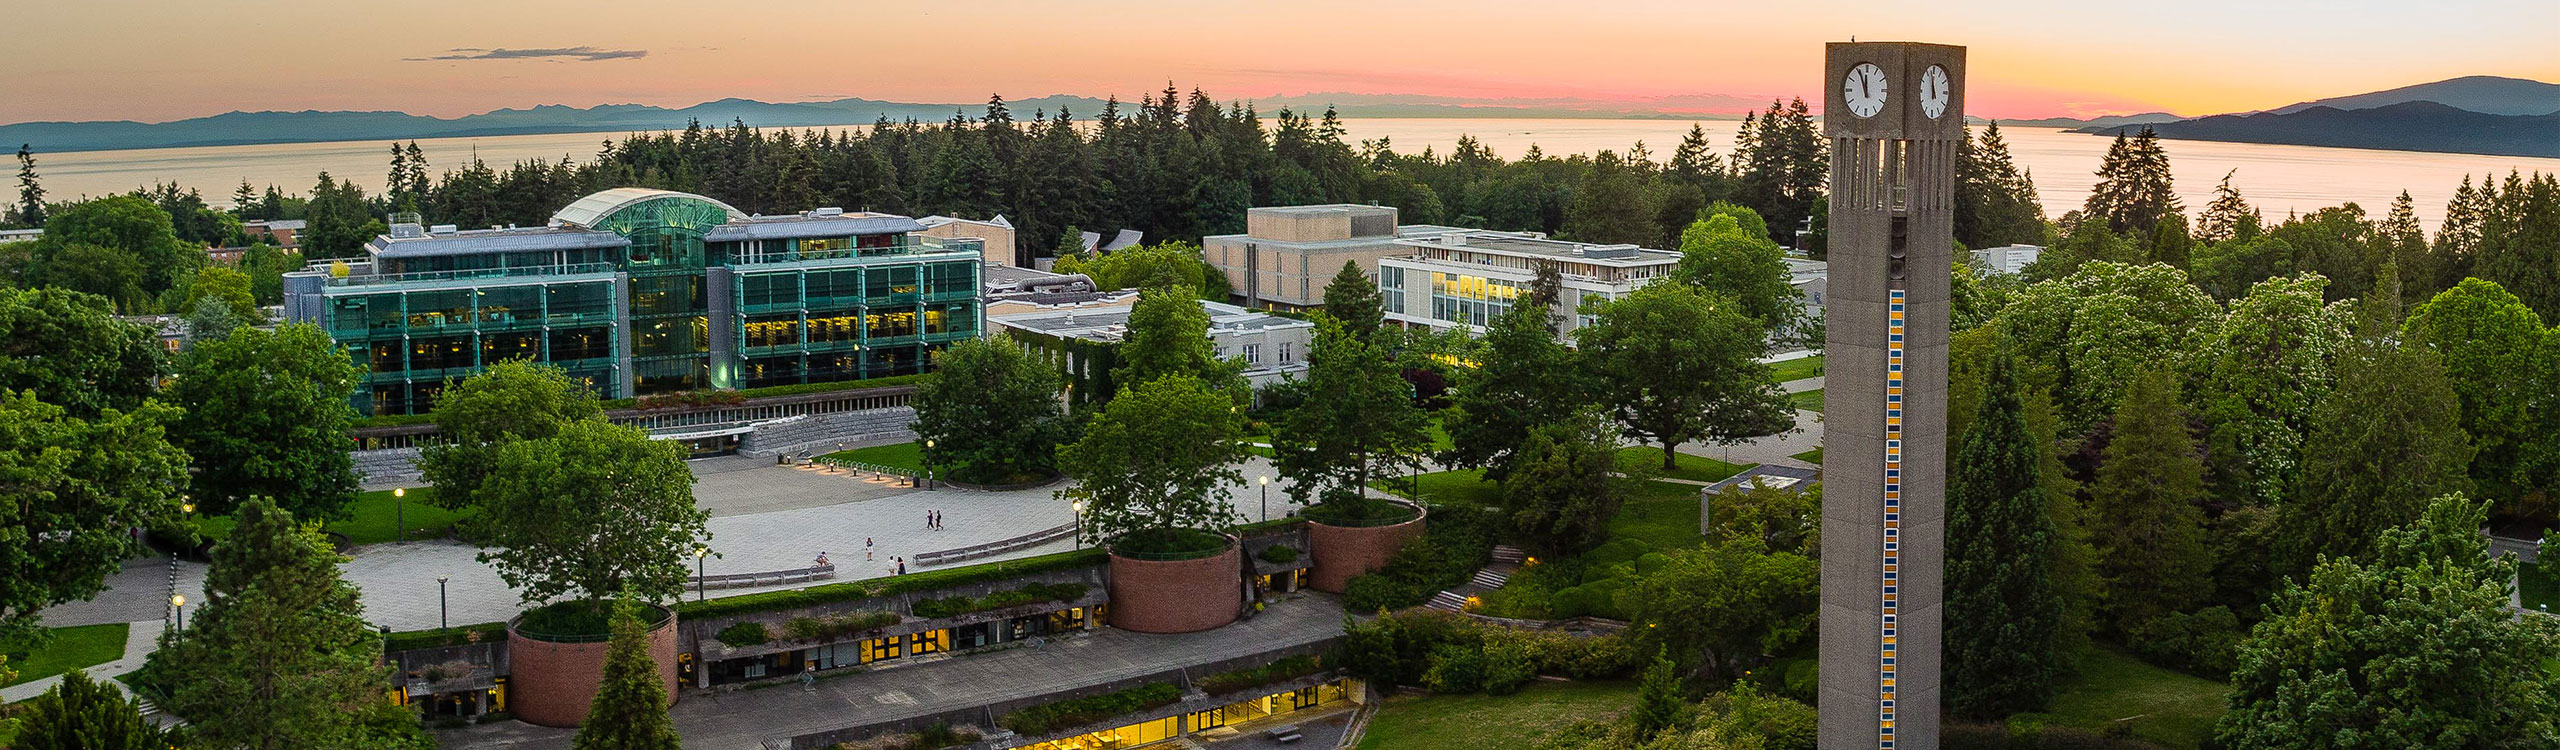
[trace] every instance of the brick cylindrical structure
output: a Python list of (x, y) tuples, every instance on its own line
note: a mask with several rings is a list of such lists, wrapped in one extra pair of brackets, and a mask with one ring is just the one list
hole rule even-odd
[(1317, 590), (1336, 594), (1343, 593), (1350, 578), (1380, 569), (1409, 540), (1420, 537), (1424, 532), (1428, 512), (1415, 505), (1417, 513), (1411, 520), (1391, 525), (1359, 527), (1335, 526), (1309, 519), (1309, 545), (1313, 563), (1307, 573), (1306, 586)]
[[(609, 641), (562, 643), (539, 640), (520, 633), (511, 622), (509, 633), (509, 676), (507, 707), (518, 719), (541, 726), (576, 727), (584, 721), (601, 684)], [(656, 607), (665, 621), (649, 633), (650, 650), (672, 705), (677, 695), (677, 633), (674, 613)]]
[(1164, 561), (1138, 560), (1112, 554), (1109, 559), (1111, 598), (1109, 618), (1112, 626), (1137, 632), (1165, 634), (1195, 632), (1219, 627), (1235, 621), (1243, 602), (1241, 547), (1231, 537), (1225, 549), (1214, 555), (1195, 559)]

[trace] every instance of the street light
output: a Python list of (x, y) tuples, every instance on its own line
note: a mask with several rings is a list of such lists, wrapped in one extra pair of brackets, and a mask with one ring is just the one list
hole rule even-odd
[(1075, 517), (1075, 548), (1081, 550), (1082, 518), (1086, 502), (1082, 500), (1075, 500), (1071, 504)]
[(692, 551), (697, 560), (697, 601), (707, 601), (707, 596), (704, 579), (707, 577), (706, 570), (708, 550), (706, 546), (699, 545)]
[(395, 501), (395, 540), (400, 541), (405, 541), (405, 519), (404, 506), (405, 488), (395, 488), (393, 494)]
[(931, 490), (933, 482), (933, 468), (934, 450), (936, 446), (936, 441), (928, 438), (924, 443), (925, 451), (923, 457), (927, 472), (926, 483), (926, 488)]
[(1265, 522), (1269, 521), (1267, 504), (1268, 498), (1268, 489), (1271, 479), (1268, 474), (1258, 475), (1257, 481), (1260, 486), (1261, 508), (1261, 520)]
[(183, 608), (186, 602), (186, 598), (181, 594), (174, 594), (170, 600), (175, 612), (177, 630), (183, 630), (184, 626), (183, 613)]
[(447, 596), (447, 584), (450, 576), (439, 575), (437, 579), (439, 586), (439, 595), (440, 615), (439, 626), (440, 630), (449, 628), (449, 600)]

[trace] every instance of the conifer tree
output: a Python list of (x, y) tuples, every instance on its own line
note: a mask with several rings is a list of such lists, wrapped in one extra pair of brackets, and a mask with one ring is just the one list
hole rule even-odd
[(379, 664), (380, 639), (364, 619), (357, 589), (338, 575), (338, 556), (316, 527), (300, 526), (293, 516), (263, 497), (252, 499), (235, 511), (232, 535), (215, 546), (205, 585), (206, 599), (183, 631), (171, 631), (146, 665), (141, 682), (166, 694), (158, 705), (188, 720), (206, 746), (260, 750), (356, 747), (413, 747), (424, 739), (414, 720), (387, 724), (378, 721), (389, 670)]
[(2204, 518), (2199, 504), (2205, 499), (2204, 469), (2183, 408), (2178, 401), (2175, 380), (2169, 371), (2154, 369), (2136, 376), (2114, 416), (2113, 430), (2090, 493), (2097, 562), (2106, 586), (2103, 611), (2107, 625), (2118, 633), (2130, 632), (2155, 617), (2190, 610), (2208, 594), (2212, 561), (2204, 542)]
[(2443, 289), (2436, 285), (2442, 273), (2438, 256), (2432, 253), (2423, 228), (2414, 213), (2413, 199), (2404, 189), (2392, 202), (2383, 221), (2375, 226), (2371, 239), (2377, 247), (2369, 255), (2376, 258), (2387, 259), (2398, 272), (2397, 279), (2403, 308), (2414, 307)]
[(2338, 365), (2337, 389), (2312, 410), (2299, 485), (2284, 510), (2289, 571), (2309, 572), (2320, 555), (2351, 556), (2366, 554), (2380, 532), (2416, 518), (2431, 498), (2469, 490), (2468, 471), (2475, 449), (2460, 425), (2461, 405), (2436, 354), (2416, 344), (2402, 345), (2369, 332), (2349, 346)]
[(1356, 262), (1346, 260), (1342, 268), (1324, 289), (1323, 296), (1326, 313), (1342, 323), (1346, 330), (1361, 339), (1373, 341), (1383, 324), (1384, 316), (1382, 296), (1376, 283), (1360, 270)]
[(1984, 394), (1948, 476), (1945, 571), (1947, 708), (1959, 717), (1991, 718), (2044, 708), (2061, 667), (2057, 646), (2063, 609), (2051, 576), (2051, 561), (2059, 536), (2040, 482), (2042, 456), (2029, 431), (2020, 395), (2016, 363), (2005, 347), (1995, 353), (1984, 378)]
[(35, 159), (29, 144), (23, 144), (15, 154), (19, 165), (19, 202), (15, 213), (18, 224), (28, 227), (42, 227), (48, 218), (44, 198), (45, 192), (40, 183), (40, 179), (35, 169)]
[(2181, 210), (2180, 202), (2174, 193), (2167, 159), (2153, 130), (2146, 127), (2131, 138), (2120, 133), (2102, 161), (2098, 175), (2100, 179), (2083, 207), (2084, 214), (2105, 221), (2110, 231), (2124, 233), (2149, 229), (2157, 225), (2162, 217)]
[(143, 716), (140, 703), (111, 686), (88, 678), (84, 671), (75, 670), (64, 675), (62, 681), (42, 695), (28, 702), (11, 747), (21, 750), (165, 750), (180, 746), (181, 733), (163, 728)]
[(1954, 198), (1954, 235), (1967, 248), (1984, 248), (2018, 244), (2043, 244), (2045, 237), (2043, 210), (2031, 179), (2016, 165), (1995, 120), (1978, 137), (1970, 134), (1959, 146)]
[(2263, 220), (2257, 209), (2249, 205), (2239, 191), (2232, 184), (2232, 179), (2236, 174), (2236, 168), (2227, 172), (2216, 189), (2214, 198), (2199, 215), (2194, 234), (2196, 240), (2208, 244), (2251, 239), (2261, 232)]
[(1649, 663), (1639, 680), (1637, 702), (1633, 717), (1634, 725), (1639, 738), (1649, 738), (1671, 728), (1680, 721), (1687, 708), (1679, 695), (1680, 687), (1676, 666), (1663, 648)]
[(640, 618), (642, 606), (626, 599), (616, 604), (611, 621), (613, 635), (606, 655), (601, 684), (573, 744), (574, 750), (681, 750), (682, 743), (670, 717), (664, 672), (668, 667), (656, 663), (650, 653), (648, 627)]
[[(1320, 314), (1305, 379), (1300, 382), (1305, 399), (1286, 413), (1273, 442), (1276, 469), (1291, 480), (1289, 494), (1301, 503), (1321, 503), (1327, 513), (1358, 514), (1369, 512), (1365, 501), (1369, 483), (1384, 472), (1415, 464), (1430, 447), (1427, 415), (1412, 402), (1413, 389), (1382, 345), (1365, 340), (1328, 314)], [(1369, 519), (1350, 514), (1344, 521)]]

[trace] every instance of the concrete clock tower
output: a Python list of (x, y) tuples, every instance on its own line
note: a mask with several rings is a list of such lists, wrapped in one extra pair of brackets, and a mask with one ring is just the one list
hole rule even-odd
[(1823, 127), (1830, 144), (1826, 400), (1819, 720), (1822, 750), (1939, 750), (1947, 358), (1952, 240), (1952, 197), (1957, 148), (1963, 139), (1964, 47), (1880, 41), (1827, 45)]

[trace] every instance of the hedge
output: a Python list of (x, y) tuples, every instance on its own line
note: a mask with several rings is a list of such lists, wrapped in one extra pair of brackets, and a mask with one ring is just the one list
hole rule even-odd
[(912, 609), (916, 616), (929, 619), (947, 617), (1039, 602), (1070, 601), (1084, 597), (1089, 587), (1080, 583), (1034, 583), (1015, 589), (993, 592), (980, 597), (960, 596), (926, 599), (915, 602)]
[(1320, 659), (1311, 655), (1301, 655), (1282, 659), (1260, 667), (1222, 672), (1198, 679), (1193, 683), (1208, 695), (1221, 695), (1314, 674), (1325, 669)]
[(1101, 549), (1088, 549), (953, 568), (911, 575), (825, 585), (796, 590), (770, 592), (703, 601), (686, 601), (675, 607), (680, 617), (698, 620), (749, 613), (785, 610), (918, 591), (928, 591), (1043, 572), (1104, 564), (1108, 553)]
[(1173, 684), (1160, 682), (1147, 684), (1110, 693), (1045, 704), (1008, 713), (999, 720), (1001, 725), (1022, 735), (1041, 735), (1058, 729), (1085, 725), (1113, 717), (1134, 713), (1175, 703), (1181, 699), (1181, 690)]
[(506, 639), (507, 624), (500, 622), (461, 626), (454, 628), (390, 633), (384, 636), (384, 649), (385, 653), (460, 645), (473, 642), (471, 635), (475, 633), (479, 634), (478, 642), (492, 642)]

